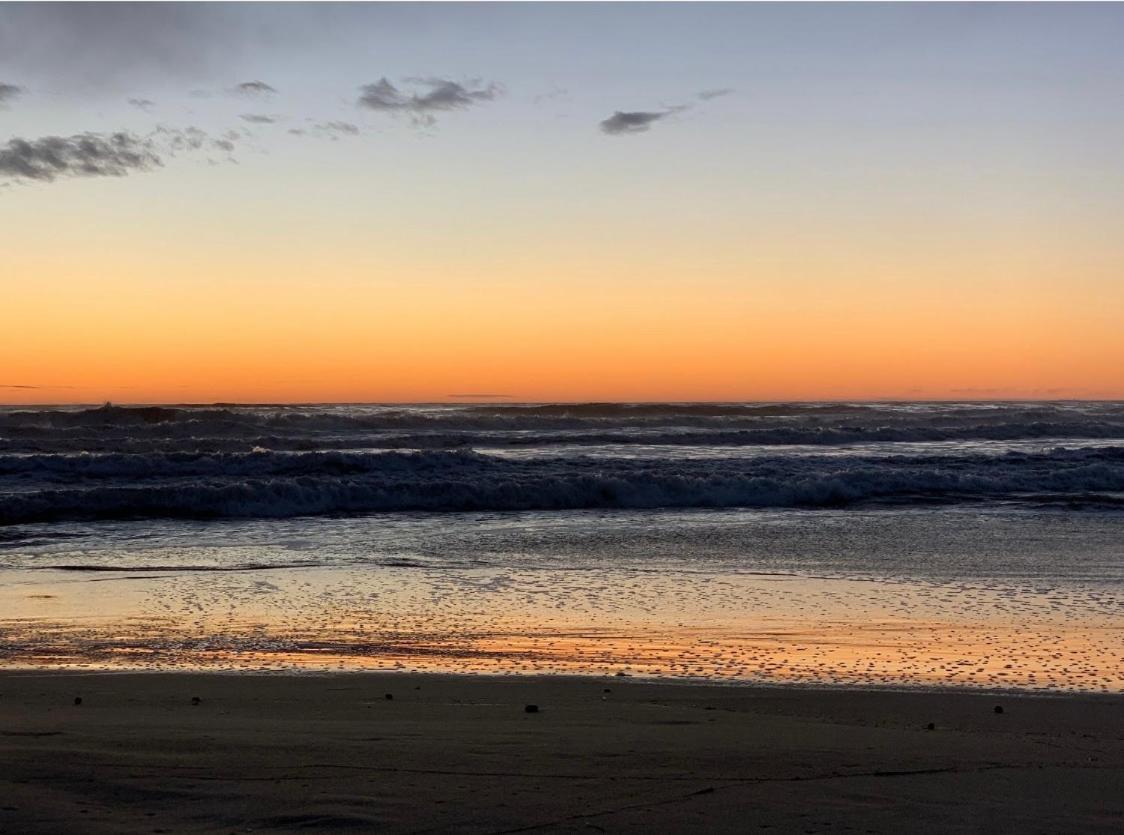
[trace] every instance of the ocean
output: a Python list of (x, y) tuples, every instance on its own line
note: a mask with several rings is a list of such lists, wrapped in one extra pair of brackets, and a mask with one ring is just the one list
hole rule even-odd
[(503, 673), (593, 673), (726, 681), (1124, 691), (1124, 402), (970, 403), (443, 404), (402, 405), (6, 407), (0, 410), (0, 664), (15, 667), (169, 669), (392, 669)]

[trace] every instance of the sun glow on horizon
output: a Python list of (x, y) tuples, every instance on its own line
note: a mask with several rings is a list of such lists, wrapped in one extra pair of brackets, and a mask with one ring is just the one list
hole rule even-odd
[[(257, 8), (195, 7), (191, 15), (260, 15), (276, 24), (275, 39), (248, 39), (214, 66), (152, 62), (127, 45), (44, 63), (35, 50), (0, 56), (0, 124), (15, 144), (0, 136), (0, 402), (433, 402), (464, 392), (500, 392), (522, 401), (717, 401), (1124, 398), (1124, 250), (1117, 226), (1124, 207), (1124, 116), (1102, 105), (1124, 68), (1117, 44), (1124, 18), (1112, 9), (996, 8), (967, 19), (957, 7), (790, 8), (761, 6), (628, 8), (547, 6), (461, 7), (456, 27), (425, 29), (429, 9), (403, 6), (403, 20), (372, 22), (361, 4), (322, 21), (312, 7)], [(57, 175), (38, 168), (44, 148), (82, 153), (67, 137), (111, 137), (120, 130), (160, 164), (91, 159)], [(518, 51), (469, 49), (464, 34), (534, 45), (535, 61)], [(667, 71), (632, 46), (638, 26), (668, 51)], [(58, 20), (27, 25), (23, 38), (46, 49)], [(444, 76), (422, 74), (417, 63), (436, 55)], [(1070, 38), (1057, 42), (1057, 16), (1064, 14)], [(381, 49), (377, 76), (371, 76), (369, 51)], [(311, 22), (336, 40), (310, 37)]]

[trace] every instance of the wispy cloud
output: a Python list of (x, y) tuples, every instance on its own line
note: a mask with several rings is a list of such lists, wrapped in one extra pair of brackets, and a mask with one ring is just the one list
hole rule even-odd
[(150, 83), (159, 78), (189, 80), (208, 77), (214, 70), (225, 70), (251, 40), (261, 42), (265, 36), (250, 18), (234, 4), (171, 3), (153, 2), (106, 3), (67, 2), (63, 3), (5, 3), (0, 14), (0, 45), (4, 66), (18, 66), (50, 88), (73, 91), (128, 94), (138, 78)]
[(126, 132), (108, 134), (86, 133), (67, 137), (49, 136), (31, 140), (15, 138), (0, 147), (0, 176), (11, 178), (50, 182), (60, 177), (123, 176), (134, 171), (143, 171), (162, 164), (162, 160), (154, 150), (151, 140)]
[(635, 111), (630, 112), (622, 111), (617, 111), (610, 117), (600, 122), (600, 129), (607, 134), (614, 135), (639, 133), (648, 131), (651, 125), (669, 115), (672, 111), (653, 112)]
[(233, 89), (234, 92), (240, 95), (255, 97), (267, 96), (277, 92), (276, 88), (261, 80), (253, 80), (237, 84)]
[(23, 87), (10, 83), (0, 82), (0, 106), (1, 106), (17, 98), (26, 91)]
[[(694, 109), (696, 105), (688, 103), (667, 106), (657, 111), (615, 111), (613, 115), (599, 123), (602, 132), (612, 135), (624, 135), (648, 132), (653, 124), (671, 115)], [(700, 101), (708, 101), (735, 93), (734, 88), (715, 88), (701, 91), (695, 94), (695, 98)]]
[(134, 107), (147, 112), (157, 105), (154, 101), (144, 98), (128, 98), (127, 103)]
[(235, 150), (236, 144), (243, 137), (238, 131), (229, 130), (220, 136), (216, 137), (195, 126), (189, 126), (185, 128), (174, 128), (161, 125), (154, 130), (153, 136), (159, 140), (160, 147), (171, 156), (189, 152), (216, 150), (229, 154)]
[(304, 128), (293, 128), (288, 131), (289, 134), (300, 136), (313, 136), (337, 140), (342, 136), (355, 136), (360, 134), (360, 128), (353, 123), (342, 121), (323, 121), (315, 122)]
[(238, 117), (247, 122), (258, 124), (272, 124), (278, 121), (278, 117), (261, 114), (242, 114)]
[(533, 98), (533, 104), (539, 104), (550, 101), (570, 98), (569, 90), (556, 86), (550, 90), (542, 93), (536, 94)]
[(9, 384), (0, 384), (0, 389), (11, 390), (46, 390), (69, 389), (75, 388), (74, 386), (60, 385), (31, 385)]
[(318, 122), (312, 127), (315, 130), (336, 134), (358, 135), (360, 131), (357, 125), (349, 122), (339, 121)]
[(407, 114), (416, 124), (429, 125), (434, 124), (436, 112), (465, 109), (493, 100), (501, 94), (502, 88), (496, 83), (468, 82), (463, 84), (448, 79), (433, 77), (405, 79), (405, 83), (411, 85), (414, 90), (401, 89), (384, 77), (380, 81), (361, 86), (357, 105), (374, 111)]

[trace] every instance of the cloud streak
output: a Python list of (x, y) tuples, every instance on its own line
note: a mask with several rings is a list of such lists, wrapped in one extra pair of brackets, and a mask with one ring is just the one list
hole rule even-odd
[[(615, 111), (613, 115), (601, 121), (599, 125), (602, 132), (611, 135), (622, 135), (642, 133), (649, 131), (652, 125), (668, 116), (693, 109), (696, 105), (689, 103), (666, 106), (660, 111)], [(729, 95), (735, 92), (733, 88), (716, 88), (701, 91), (695, 94), (695, 98), (704, 102)]]
[(24, 88), (18, 85), (8, 83), (0, 82), (0, 105), (3, 105), (17, 98), (25, 92)]
[(14, 138), (0, 146), (0, 180), (49, 183), (61, 178), (84, 177), (118, 177), (151, 170), (163, 166), (165, 157), (176, 157), (182, 154), (217, 151), (229, 156), (235, 149), (235, 143), (242, 137), (235, 131), (228, 131), (217, 138), (197, 127), (175, 128), (160, 126), (144, 136), (125, 131), (106, 133), (88, 132), (67, 137), (49, 136), (34, 139)]
[(123, 176), (134, 171), (143, 171), (162, 165), (162, 161), (153, 148), (151, 141), (127, 132), (117, 132), (112, 134), (85, 133), (68, 137), (49, 136), (31, 140), (15, 138), (0, 147), (0, 175), (8, 178), (50, 182), (61, 177)]
[(268, 96), (277, 92), (277, 90), (266, 82), (259, 80), (254, 80), (240, 83), (235, 86), (234, 90), (237, 94), (254, 97)]
[(356, 136), (360, 134), (360, 128), (353, 123), (342, 121), (323, 121), (313, 123), (305, 128), (293, 128), (288, 130), (289, 134), (300, 136), (315, 136), (336, 141), (342, 136)]
[(447, 79), (435, 77), (405, 79), (415, 90), (401, 89), (384, 77), (377, 82), (362, 85), (357, 103), (360, 107), (379, 112), (407, 114), (416, 124), (430, 125), (435, 122), (435, 113), (469, 108), (494, 100), (502, 93), (500, 86), (494, 83), (483, 85), (479, 82), (467, 82), (463, 84)]
[(645, 132), (650, 129), (651, 125), (669, 115), (672, 111), (651, 112), (635, 111), (630, 112), (622, 111), (616, 111), (612, 116), (600, 122), (601, 131), (610, 135), (632, 134)]

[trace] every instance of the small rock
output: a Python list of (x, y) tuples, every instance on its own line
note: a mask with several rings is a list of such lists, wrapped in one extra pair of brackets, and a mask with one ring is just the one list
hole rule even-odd
[(194, 706), (198, 706), (201, 702), (201, 698), (197, 696), (193, 696), (191, 700), (191, 704)]
[(78, 706), (81, 705), (83, 701), (82, 697), (79, 696), (74, 698), (74, 705)]
[(602, 692), (607, 694), (612, 692), (610, 688), (604, 688)]
[(628, 675), (629, 674), (623, 671), (620, 671), (615, 674), (616, 677), (627, 677)]
[(935, 723), (931, 722), (926, 726), (928, 731), (929, 729), (930, 731), (935, 730)]
[(527, 704), (524, 709), (525, 713), (539, 713), (539, 706), (535, 704)]
[(994, 712), (997, 714), (1001, 714), (1004, 712), (1004, 708), (1000, 705), (996, 705), (994, 708)]
[(394, 699), (393, 694), (389, 693), (386, 693), (384, 697), (386, 701), (390, 701)]

